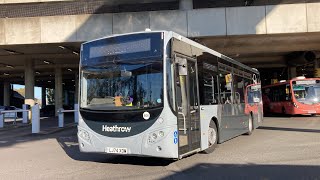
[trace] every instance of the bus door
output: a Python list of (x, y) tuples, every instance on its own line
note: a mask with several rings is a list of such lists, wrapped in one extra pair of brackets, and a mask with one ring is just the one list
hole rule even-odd
[(200, 149), (200, 120), (199, 101), (199, 97), (197, 69), (196, 60), (193, 59), (176, 57), (175, 60), (175, 68), (176, 94), (176, 98), (178, 113), (179, 144), (179, 154), (182, 155), (194, 150)]

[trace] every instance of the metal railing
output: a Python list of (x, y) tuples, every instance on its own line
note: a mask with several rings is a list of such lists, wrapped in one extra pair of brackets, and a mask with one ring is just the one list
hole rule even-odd
[(68, 113), (73, 112), (74, 114), (74, 122), (77, 123), (78, 123), (79, 117), (79, 105), (77, 104), (74, 105), (74, 110), (65, 110), (62, 108), (61, 108), (57, 111), (58, 113), (58, 124), (59, 128), (65, 127), (64, 126), (64, 113)]
[[(23, 114), (23, 118), (22, 122), (24, 123), (28, 123), (29, 115), (30, 110), (32, 114), (31, 125), (32, 123), (32, 133), (39, 133), (40, 131), (40, 109), (38, 104), (35, 105), (30, 108), (32, 109), (27, 109), (27, 105), (23, 105), (23, 109), (13, 110), (0, 110), (0, 128), (3, 128), (4, 126), (5, 114), (10, 113), (15, 113), (15, 116), (13, 124), (16, 124), (17, 114), (17, 113), (22, 112)], [(64, 113), (74, 112), (74, 122), (77, 123), (78, 123), (79, 117), (79, 108), (78, 104), (75, 104), (74, 106), (74, 110), (69, 110), (59, 109), (58, 114), (59, 124), (59, 128), (64, 127)]]
[(28, 115), (30, 110), (27, 109), (27, 105), (24, 104), (23, 107), (23, 109), (9, 110), (0, 110), (0, 128), (3, 128), (5, 123), (5, 119), (6, 117), (5, 115), (10, 113), (14, 113), (14, 118), (13, 125), (16, 125), (17, 117), (17, 113), (21, 112), (23, 114), (23, 118), (22, 123), (26, 124), (27, 122), (28, 124), (28, 117), (29, 119)]

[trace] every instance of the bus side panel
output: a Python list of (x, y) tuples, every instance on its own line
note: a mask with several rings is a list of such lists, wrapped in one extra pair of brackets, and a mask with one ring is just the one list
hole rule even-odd
[[(177, 130), (177, 126), (166, 126), (168, 127), (163, 127), (159, 129), (155, 129), (151, 131), (150, 131), (144, 135), (141, 148), (141, 151), (143, 155), (159, 157), (168, 158), (178, 158), (178, 139), (174, 140), (177, 133), (175, 133)], [(152, 138), (151, 140), (153, 134), (155, 134), (158, 136), (158, 140), (156, 140), (153, 142)], [(159, 132), (161, 131), (165, 133), (164, 137), (159, 137)]]
[[(168, 158), (173, 158), (177, 159), (179, 157), (178, 152), (178, 133), (177, 118), (173, 113), (170, 108), (166, 101), (165, 106), (160, 116), (163, 120), (162, 124), (158, 121), (147, 130), (148, 131), (144, 133), (144, 135), (141, 146), (141, 152), (143, 155), (159, 157)], [(156, 134), (157, 138), (156, 140), (153, 140), (151, 136), (155, 134)], [(164, 132), (164, 136), (160, 138), (160, 131)]]
[(204, 150), (208, 148), (208, 133), (210, 121), (213, 119), (211, 118), (217, 118), (218, 120), (218, 124), (216, 124), (219, 136), (220, 138), (220, 129), (219, 125), (222, 123), (219, 123), (218, 110), (218, 105), (201, 105), (200, 108), (200, 117), (201, 135), (201, 150)]
[(257, 127), (262, 126), (264, 114), (263, 111), (263, 106), (262, 102), (261, 102), (258, 109), (259, 109), (258, 112), (258, 117), (257, 121), (258, 121), (254, 128), (259, 128)]

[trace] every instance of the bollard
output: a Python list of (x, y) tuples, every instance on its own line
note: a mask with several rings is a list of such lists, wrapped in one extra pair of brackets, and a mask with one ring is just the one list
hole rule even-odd
[[(21, 121), (25, 124), (28, 123), (28, 116), (29, 112), (28, 111), (24, 111), (23, 114), (23, 121)], [(28, 108), (27, 104), (23, 104), (23, 110), (28, 110)]]
[(74, 122), (77, 123), (79, 122), (79, 105), (78, 104), (74, 104), (74, 108), (75, 112), (74, 113)]
[(3, 115), (0, 111), (0, 128), (3, 128), (4, 126), (4, 113)]
[(65, 109), (61, 108), (58, 110), (58, 124), (59, 128), (65, 127), (64, 126), (64, 113), (62, 111)]
[(40, 131), (40, 114), (39, 105), (38, 104), (34, 105), (31, 109), (32, 109), (32, 133), (39, 133)]

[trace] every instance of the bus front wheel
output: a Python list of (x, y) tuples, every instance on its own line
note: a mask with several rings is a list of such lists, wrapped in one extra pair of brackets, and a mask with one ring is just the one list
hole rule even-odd
[(208, 135), (208, 147), (204, 152), (208, 154), (213, 152), (217, 146), (218, 138), (217, 126), (216, 125), (214, 121), (211, 121), (209, 126)]

